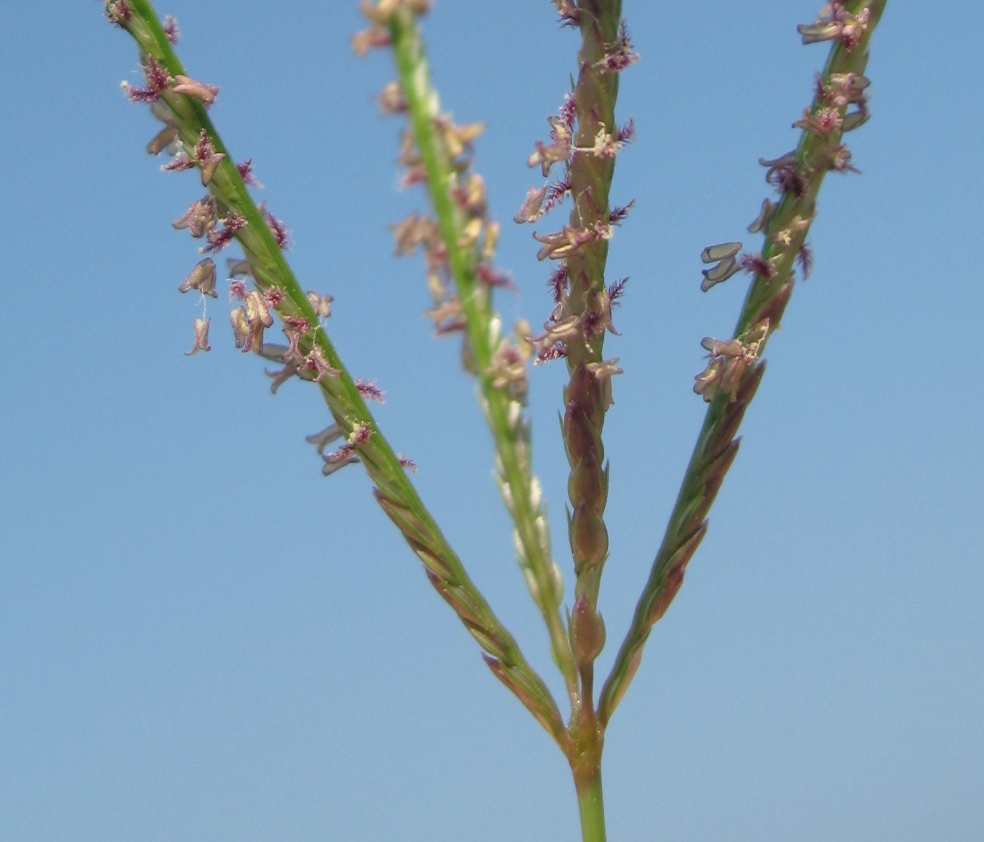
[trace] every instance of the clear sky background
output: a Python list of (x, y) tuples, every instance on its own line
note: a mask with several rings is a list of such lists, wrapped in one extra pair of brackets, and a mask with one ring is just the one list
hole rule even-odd
[[(48, 5), (7, 3), (1, 35), (0, 275), (7, 314), (0, 336), (0, 838), (6, 842), (529, 841), (578, 839), (575, 798), (564, 759), (539, 727), (494, 679), (353, 466), (326, 480), (305, 437), (328, 420), (315, 389), (293, 382), (271, 397), (261, 361), (233, 349), (222, 298), (211, 304), (213, 352), (186, 358), (200, 304), (175, 290), (197, 258), (196, 243), (169, 225), (201, 191), (194, 174), (164, 175), (143, 149), (156, 123), (119, 93), (120, 79), (139, 81), (135, 44), (103, 20), (98, 0)], [(767, 354), (770, 369), (745, 422), (743, 447), (711, 514), (711, 529), (608, 732), (605, 778), (610, 840), (979, 841), (984, 827), (984, 481), (981, 266), (984, 6), (956, 0), (942, 13), (923, 4), (892, 0), (871, 45), (872, 121), (849, 138), (861, 176), (827, 178), (812, 236), (816, 271), (797, 291)], [(421, 262), (394, 258), (387, 225), (425, 202), (420, 190), (397, 193), (397, 120), (379, 117), (371, 98), (393, 73), (388, 52), (357, 61), (347, 43), (359, 23), (354, 1), (170, 0), (184, 35), (179, 52), (193, 76), (222, 86), (212, 114), (235, 158), (252, 157), (267, 205), (292, 229), (291, 263), (303, 284), (336, 296), (330, 332), (352, 373), (377, 379), (389, 398), (376, 416), (393, 445), (418, 461), (417, 486), (476, 580), (557, 693), (545, 637), (514, 561), (507, 520), (490, 477), (492, 446), (453, 341), (431, 339)], [(742, 276), (702, 295), (699, 254), (706, 244), (742, 238), (768, 191), (757, 159), (787, 152), (827, 47), (800, 45), (794, 26), (814, 19), (819, 1), (627, 3), (624, 10), (642, 60), (623, 75), (618, 117), (636, 119), (637, 141), (619, 157), (612, 200), (637, 206), (611, 243), (609, 278), (632, 276), (607, 351), (624, 365), (605, 431), (612, 481), (608, 520), (613, 543), (600, 599), (610, 638), (599, 668), (606, 675), (650, 565), (704, 412), (691, 380), (702, 367), (701, 337), (730, 334), (746, 287)], [(440, 0), (426, 24), (434, 80), (458, 121), (489, 120), (475, 157), (504, 230), (500, 259), (522, 290), (497, 296), (503, 318), (543, 322), (550, 307), (531, 229), (508, 222), (539, 175), (524, 164), (575, 72), (576, 35), (558, 28), (548, 2)], [(565, 369), (558, 363), (533, 372), (534, 464), (549, 500), (555, 555), (572, 585), (564, 522), (566, 467), (556, 419)], [(536, 227), (559, 228), (566, 210)]]

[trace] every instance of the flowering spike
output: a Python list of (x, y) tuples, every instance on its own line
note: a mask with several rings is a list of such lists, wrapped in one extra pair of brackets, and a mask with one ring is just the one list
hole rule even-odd
[[(340, 449), (325, 458), (324, 474), (362, 458), (378, 501), (406, 537), (440, 590), (478, 641), (525, 694), (523, 698), (559, 743), (567, 736), (551, 694), (471, 581), (404, 474), (415, 467), (410, 459), (397, 459), (385, 440), (375, 441), (373, 424), (342, 365), (331, 341), (318, 320), (328, 315), (330, 298), (318, 296), (316, 316), (276, 242), (263, 227), (268, 221), (277, 236), (283, 224), (265, 217), (234, 175), (228, 163), (221, 163), (208, 186), (214, 198), (202, 199), (174, 224), (208, 240), (202, 251), (218, 251), (242, 230), (239, 241), (247, 256), (232, 272), (254, 270), (256, 289), (249, 289), (245, 280), (237, 279), (230, 288), (237, 305), (230, 315), (238, 346), (282, 363), (283, 370), (273, 374), (273, 389), (292, 376), (321, 381), (321, 391), (334, 416), (350, 434)], [(443, 203), (435, 202), (443, 229), (455, 228), (453, 236), (424, 238), (428, 275), (437, 305), (454, 301), (449, 288), (453, 270), (466, 275), (459, 308), (489, 320), (489, 291), (475, 280), (475, 269), (485, 260), (488, 284), (502, 279), (489, 264), (497, 233), (485, 211), (486, 199), (480, 180), (468, 175), (465, 155), (436, 168), (432, 160), (458, 144), (464, 154), (478, 127), (437, 126), (436, 99), (428, 89), (414, 18), (428, 8), (429, 0), (368, 0), (363, 5), (385, 20), (401, 53), (414, 52), (416, 71), (400, 70), (426, 155), (418, 155), (416, 178), (425, 174), (424, 158), (428, 158), (429, 188), (444, 190)], [(219, 151), (223, 145), (200, 107), (180, 95), (199, 99), (206, 105), (214, 100), (216, 90), (180, 74), (165, 102), (152, 102), (153, 115), (163, 122), (168, 132), (151, 143), (157, 153), (167, 148), (179, 137), (187, 141), (183, 150), (189, 161), (203, 126)], [(116, 0), (105, 8), (136, 38), (143, 55), (167, 56), (167, 66), (179, 74), (182, 68), (168, 46), (149, 2)], [(499, 438), (515, 448), (511, 452), (529, 477), (528, 443), (508, 404), (483, 381), (483, 391), (497, 400), (511, 426)], [(278, 309), (289, 344), (282, 346), (263, 345), (262, 334), (272, 319), (271, 309)], [(467, 253), (455, 248), (463, 225), (475, 217), (482, 221), (479, 235)], [(527, 550), (544, 543), (544, 524), (535, 511), (527, 521), (531, 535)], [(196, 349), (207, 348), (204, 318), (196, 322)], [(474, 350), (477, 362), (487, 362), (489, 347), (476, 343)], [(204, 277), (191, 277), (187, 288), (205, 287)], [(361, 384), (364, 395), (382, 397), (371, 384)], [(248, 165), (238, 167), (243, 182), (250, 181)], [(199, 153), (206, 167), (214, 155), (206, 150)], [(153, 101), (154, 89), (142, 98)]]

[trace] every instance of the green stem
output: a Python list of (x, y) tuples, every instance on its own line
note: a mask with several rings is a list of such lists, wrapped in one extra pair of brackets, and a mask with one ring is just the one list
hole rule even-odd
[[(564, 317), (578, 317), (582, 330), (566, 342), (566, 358), (569, 380), (563, 392), (562, 434), (570, 468), (568, 483), (568, 535), (576, 577), (571, 629), (581, 688), (581, 705), (593, 705), (594, 661), (605, 644), (604, 624), (597, 608), (601, 577), (610, 545), (604, 517), (608, 496), (609, 474), (602, 435), (610, 394), (610, 383), (602, 382), (591, 369), (602, 362), (606, 321), (609, 326), (611, 305), (604, 283), (608, 248), (607, 238), (597, 238), (582, 245), (565, 258), (569, 289), (564, 301)], [(579, 0), (578, 11), (582, 40), (578, 55), (579, 72), (574, 94), (576, 105), (576, 133), (568, 173), (573, 205), (569, 224), (573, 230), (587, 231), (610, 225), (609, 195), (615, 167), (614, 156), (597, 154), (592, 150), (597, 136), (617, 136), (614, 113), (620, 74), (603, 69), (607, 49), (616, 41), (621, 13), (621, 0)]]
[(584, 690), (584, 701), (568, 729), (570, 739), (567, 754), (573, 776), (578, 802), (583, 842), (604, 842), (606, 837), (603, 798), (601, 765), (604, 745), (604, 725), (598, 720), (592, 701), (590, 684)]
[(583, 842), (605, 842), (606, 837), (601, 769), (599, 763), (581, 774), (575, 774), (575, 786), (577, 795)]

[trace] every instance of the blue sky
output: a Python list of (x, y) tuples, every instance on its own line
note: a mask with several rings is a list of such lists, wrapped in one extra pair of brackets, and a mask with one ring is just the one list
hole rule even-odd
[[(6, 303), (0, 475), (0, 838), (14, 842), (169, 840), (534, 840), (579, 838), (573, 790), (562, 755), (496, 681), (376, 504), (358, 467), (325, 479), (305, 437), (327, 421), (315, 390), (291, 383), (271, 397), (260, 361), (233, 349), (219, 298), (209, 353), (185, 358), (200, 305), (175, 289), (197, 258), (195, 245), (169, 225), (199, 193), (194, 175), (163, 175), (142, 147), (156, 130), (150, 116), (119, 94), (120, 79), (139, 79), (133, 42), (101, 20), (101, 2), (85, 0), (46, 14), (12, 3), (0, 39), (2, 185), (0, 261)], [(812, 236), (816, 263), (768, 348), (769, 371), (744, 424), (742, 449), (711, 514), (711, 529), (608, 732), (604, 773), (611, 840), (978, 840), (984, 822), (983, 401), (978, 359), (984, 296), (978, 254), (984, 211), (980, 162), (983, 8), (958, 0), (942, 14), (893, 0), (872, 42), (872, 121), (850, 137), (860, 176), (827, 179)], [(453, 342), (431, 340), (420, 263), (393, 257), (388, 225), (425, 201), (419, 191), (396, 192), (398, 122), (378, 117), (371, 97), (392, 74), (388, 53), (354, 59), (347, 40), (360, 23), (352, 3), (172, 0), (184, 36), (179, 52), (193, 76), (222, 86), (212, 117), (236, 158), (253, 158), (268, 207), (292, 229), (291, 263), (304, 284), (336, 296), (329, 332), (354, 375), (375, 378), (388, 395), (377, 417), (392, 444), (416, 459), (418, 489), (490, 601), (556, 691), (545, 635), (514, 563), (508, 525), (491, 478), (491, 444)], [(613, 539), (600, 602), (610, 636), (600, 667), (606, 674), (653, 556), (704, 411), (691, 380), (702, 367), (700, 337), (730, 332), (745, 291), (741, 276), (701, 295), (700, 248), (743, 236), (767, 191), (757, 159), (785, 153), (826, 48), (799, 45), (794, 25), (814, 19), (815, 2), (624, 4), (641, 61), (623, 74), (618, 116), (636, 120), (637, 140), (619, 158), (612, 199), (637, 206), (611, 243), (609, 277), (631, 276), (608, 350), (624, 367), (605, 429), (613, 482), (607, 522)], [(550, 306), (530, 229), (507, 223), (538, 176), (524, 165), (574, 72), (575, 35), (558, 29), (548, 2), (441, 0), (425, 25), (435, 84), (458, 121), (489, 120), (475, 159), (505, 230), (499, 258), (522, 292), (498, 296), (504, 319), (545, 320)], [(556, 418), (564, 372), (560, 365), (533, 373), (534, 460), (550, 506), (555, 555), (571, 584), (564, 523), (566, 468)]]

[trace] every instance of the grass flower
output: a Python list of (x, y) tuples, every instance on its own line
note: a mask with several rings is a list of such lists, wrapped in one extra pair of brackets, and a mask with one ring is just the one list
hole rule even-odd
[[(708, 246), (701, 253), (704, 292), (743, 271), (751, 278), (733, 336), (701, 340), (708, 359), (692, 389), (707, 405), (705, 418), (646, 584), (606, 678), (594, 671), (610, 635), (599, 608), (602, 576), (610, 555), (606, 515), (610, 473), (603, 434), (621, 358), (605, 352), (606, 339), (620, 336), (612, 321), (629, 279), (610, 281), (605, 276), (614, 229), (626, 222), (635, 200), (615, 204), (615, 162), (635, 135), (635, 121), (615, 121), (620, 76), (638, 61), (618, 0), (551, 0), (563, 27), (579, 36), (573, 83), (558, 112), (548, 117), (549, 138), (535, 141), (526, 164), (551, 181), (528, 189), (513, 220), (533, 224), (570, 198), (570, 215), (552, 233), (533, 232), (539, 261), (549, 260), (550, 312), (537, 336), (523, 318), (505, 333), (495, 296), (516, 288), (511, 274), (496, 263), (502, 228), (493, 216), (486, 182), (474, 165), (485, 121), (457, 122), (442, 108), (427, 65), (420, 19), (431, 9), (429, 0), (363, 0), (357, 5), (367, 25), (350, 41), (355, 54), (387, 53), (397, 75), (376, 98), (382, 113), (400, 120), (400, 187), (417, 187), (427, 205), (390, 226), (396, 255), (421, 254), (435, 336), (457, 337), (494, 445), (494, 479), (511, 522), (517, 563), (544, 626), (566, 698), (566, 713), (473, 581), (417, 493), (409, 475), (418, 469), (414, 461), (394, 451), (368, 406), (386, 397), (375, 381), (350, 375), (328, 333), (333, 297), (301, 287), (286, 258), (288, 227), (253, 198), (252, 158), (235, 164), (208, 113), (220, 89), (190, 77), (174, 50), (180, 33), (174, 18), (159, 19), (148, 0), (105, 0), (106, 17), (136, 40), (145, 84), (122, 86), (130, 101), (147, 105), (162, 126), (146, 151), (172, 155), (162, 168), (172, 173), (197, 168), (205, 193), (170, 224), (201, 241), (201, 257), (177, 289), (217, 298), (214, 253), (236, 246), (244, 255), (227, 258), (232, 307), (229, 317), (234, 347), (273, 361), (271, 392), (290, 380), (320, 393), (332, 422), (307, 440), (316, 446), (326, 477), (355, 462), (364, 466), (378, 503), (422, 564), (427, 579), (480, 647), (484, 662), (556, 743), (572, 770), (584, 842), (604, 842), (605, 828), (601, 770), (606, 728), (641, 664), (646, 639), (683, 585), (686, 569), (708, 529), (707, 514), (738, 451), (737, 429), (764, 376), (766, 347), (791, 298), (798, 269), (806, 278), (814, 260), (807, 241), (825, 174), (857, 172), (843, 136), (868, 120), (867, 48), (887, 0), (832, 2), (798, 30), (804, 44), (827, 42), (831, 51), (809, 102), (792, 125), (801, 135), (793, 151), (759, 162), (776, 197), (764, 199), (748, 233), (764, 238), (760, 249), (745, 252), (737, 240)], [(574, 599), (564, 608), (564, 582), (553, 552), (540, 482), (534, 474), (528, 409), (529, 365), (564, 359), (568, 378), (561, 396), (561, 430), (569, 470), (567, 532)], [(209, 350), (209, 317), (195, 318), (192, 354)], [(265, 341), (278, 320), (287, 344)]]

